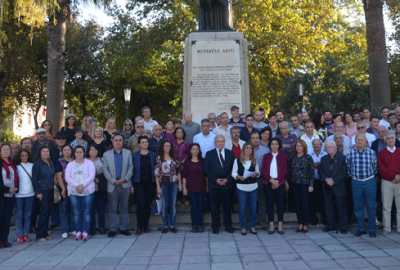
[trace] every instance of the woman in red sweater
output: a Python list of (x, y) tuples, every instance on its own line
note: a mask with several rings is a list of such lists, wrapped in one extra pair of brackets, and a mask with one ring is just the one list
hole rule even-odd
[[(400, 159), (400, 149), (395, 147), (396, 138), (393, 132), (391, 130), (385, 134), (385, 140), (388, 147), (379, 152), (378, 157), (378, 168), (381, 175), (381, 190), (382, 194), (383, 214), (383, 235), (386, 236), (391, 233), (391, 210), (393, 199), (394, 197), (395, 201), (397, 210), (397, 224), (400, 224), (400, 165), (399, 167)], [(400, 226), (397, 227), (397, 232), (400, 233)]]
[(285, 179), (287, 172), (287, 156), (279, 151), (282, 147), (282, 143), (278, 138), (274, 138), (269, 142), (269, 146), (272, 152), (264, 155), (263, 160), (262, 168), (261, 172), (264, 178), (263, 185), (264, 183), (264, 191), (267, 202), (267, 207), (268, 219), (270, 224), (270, 228), (267, 234), (271, 234), (275, 232), (274, 220), (274, 198), (276, 202), (278, 217), (278, 233), (283, 235), (283, 224), (284, 204), (285, 190), (288, 190), (289, 186)]

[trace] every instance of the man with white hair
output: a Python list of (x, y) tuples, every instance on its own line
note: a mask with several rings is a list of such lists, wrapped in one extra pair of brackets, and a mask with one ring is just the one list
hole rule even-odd
[(339, 152), (345, 156), (346, 156), (350, 149), (348, 146), (343, 144), (344, 139), (343, 138), (343, 134), (341, 132), (337, 132), (333, 135), (334, 141), (335, 143), (337, 148), (337, 152)]
[(210, 131), (212, 131), (219, 126), (216, 123), (216, 119), (217, 117), (215, 113), (212, 112), (208, 114), (207, 118), (209, 119), (210, 123)]
[(346, 157), (346, 162), (348, 174), (352, 177), (352, 189), (354, 204), (354, 213), (358, 222), (358, 230), (355, 234), (355, 236), (360, 236), (367, 233), (366, 224), (364, 218), (364, 205), (366, 205), (368, 216), (368, 229), (370, 237), (376, 237), (376, 209), (375, 205), (376, 201), (376, 194), (377, 188), (375, 180), (375, 176), (378, 172), (377, 167), (377, 157), (374, 151), (366, 147), (367, 143), (367, 139), (364, 132), (360, 132), (355, 135), (356, 143), (356, 148), (353, 148)]
[[(323, 231), (327, 232), (337, 228), (342, 234), (346, 234), (348, 225), (347, 216), (347, 194), (346, 175), (347, 177), (346, 159), (344, 155), (337, 151), (336, 143), (329, 141), (325, 143), (325, 148), (329, 155), (322, 157), (318, 172), (320, 177), (321, 183), (323, 183), (324, 202), (326, 219), (326, 226)], [(338, 218), (338, 223), (336, 220), (336, 211)]]
[(186, 135), (185, 140), (189, 142), (189, 143), (193, 143), (193, 139), (195, 135), (199, 134), (201, 131), (200, 125), (198, 123), (192, 122), (192, 114), (188, 111), (184, 113), (184, 117), (185, 123), (182, 123), (181, 126), (185, 131)]
[[(338, 121), (334, 123), (335, 134), (336, 133), (340, 132), (342, 134), (343, 140), (343, 144), (351, 148), (351, 139), (346, 135), (344, 135), (345, 130), (343, 122), (339, 121)], [(330, 141), (334, 141), (334, 137), (333, 134), (329, 136), (325, 141), (326, 142)]]
[[(367, 140), (367, 146), (370, 147), (371, 147), (372, 143), (376, 140), (375, 136), (373, 134), (369, 133), (366, 132), (367, 128), (365, 123), (363, 121), (359, 121), (358, 123), (357, 121), (357, 129), (358, 133), (364, 133)], [(356, 146), (356, 136), (353, 136), (351, 139), (351, 148), (355, 148)]]

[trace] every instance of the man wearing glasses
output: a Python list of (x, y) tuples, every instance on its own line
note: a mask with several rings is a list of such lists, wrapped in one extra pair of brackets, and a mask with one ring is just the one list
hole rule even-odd
[[(371, 147), (372, 143), (376, 140), (375, 136), (373, 134), (365, 132), (367, 131), (367, 129), (366, 125), (363, 121), (359, 121), (358, 123), (357, 121), (357, 129), (358, 133), (362, 132), (363, 134), (364, 132), (368, 143), (367, 147)], [(353, 136), (351, 140), (352, 149), (356, 147), (356, 143), (355, 138), (357, 136)], [(379, 132), (379, 127), (378, 129), (378, 134)], [(386, 130), (387, 132), (387, 127)]]
[(138, 137), (141, 136), (147, 136), (147, 137), (149, 136), (145, 134), (144, 123), (140, 121), (139, 121), (135, 123), (135, 134), (130, 137), (128, 142), (128, 146), (132, 153), (136, 152), (140, 150), (140, 148), (138, 144)]

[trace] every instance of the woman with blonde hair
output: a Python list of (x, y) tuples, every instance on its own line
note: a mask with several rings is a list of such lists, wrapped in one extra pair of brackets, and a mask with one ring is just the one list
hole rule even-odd
[(116, 121), (114, 117), (112, 117), (107, 120), (104, 130), (104, 134), (109, 145), (113, 144), (111, 140), (113, 133), (117, 132), (116, 125)]
[(135, 134), (135, 131), (133, 123), (130, 119), (126, 119), (124, 122), (123, 128), (122, 129), (121, 134), (123, 138), (124, 144), (128, 144), (127, 143), (130, 137), (134, 134)]
[[(258, 188), (257, 178), (260, 174), (259, 166), (255, 157), (254, 149), (250, 142), (248, 142), (243, 145), (241, 153), (241, 157), (237, 158), (234, 163), (232, 171), (232, 177), (234, 178), (237, 185), (237, 194), (239, 202), (239, 217), (241, 229), (241, 234), (246, 236), (246, 211), (248, 205), (250, 209), (250, 232), (253, 234), (257, 234), (255, 228), (257, 216), (256, 212), (257, 208)], [(245, 177), (245, 172), (251, 174), (251, 176)]]
[(89, 142), (89, 145), (92, 144), (96, 145), (99, 151), (99, 156), (102, 157), (104, 153), (108, 146), (108, 144), (106, 140), (104, 140), (103, 134), (103, 130), (101, 127), (97, 126), (93, 131), (92, 136), (93, 139)]
[(88, 128), (90, 124), (90, 119), (93, 118), (89, 115), (86, 115), (83, 119), (82, 123), (82, 127), (81, 128), (84, 132), (87, 131)]

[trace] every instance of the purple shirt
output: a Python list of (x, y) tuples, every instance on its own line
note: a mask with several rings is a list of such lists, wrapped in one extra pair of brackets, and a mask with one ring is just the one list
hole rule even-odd
[(204, 159), (200, 160), (197, 162), (192, 162), (191, 160), (187, 159), (184, 163), (183, 167), (182, 178), (186, 178), (186, 185), (188, 192), (206, 192), (206, 176), (204, 172)]

